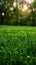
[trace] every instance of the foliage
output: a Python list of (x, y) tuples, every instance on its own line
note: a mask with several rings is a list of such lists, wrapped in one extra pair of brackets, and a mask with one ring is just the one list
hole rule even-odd
[[(9, 2), (7, 3), (2, 4), (0, 8), (0, 24), (4, 25), (2, 24), (7, 25), (17, 25), (30, 26), (28, 25), (32, 26), (36, 26), (36, 11), (33, 11), (33, 8), (36, 8), (36, 0), (35, 1), (33, 4), (32, 3), (30, 8), (32, 8), (32, 11), (30, 13), (24, 12), (22, 12), (22, 11), (17, 8), (19, 7), (14, 8), (16, 7), (13, 7), (13, 4), (14, 0), (9, 0)], [(4, 16), (2, 16), (2, 12), (4, 12)], [(10, 10), (10, 8), (13, 8), (13, 10)], [(17, 0), (16, 1), (17, 3)], [(1, 12), (1, 10), (2, 10), (2, 11)]]
[(0, 0), (1, 3), (3, 1), (1, 0)]
[(33, 8), (36, 8), (36, 0), (34, 0), (34, 3), (32, 5)]
[(17, 26), (19, 27), (15, 26), (17, 27), (11, 26), (0, 26), (0, 65), (36, 65), (36, 27), (23, 27)]

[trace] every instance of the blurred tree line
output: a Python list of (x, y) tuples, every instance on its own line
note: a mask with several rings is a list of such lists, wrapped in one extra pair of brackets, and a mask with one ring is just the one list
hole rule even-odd
[[(36, 8), (36, 0), (34, 2), (31, 6), (31, 10), (32, 9), (30, 13), (25, 13), (27, 12), (24, 13), (18, 9), (17, 5), (16, 3), (16, 7), (13, 6), (13, 4), (14, 0), (0, 0), (0, 25), (19, 25), (23, 26), (21, 25), (28, 26), (36, 26), (36, 11), (33, 11), (33, 8)], [(17, 0), (15, 1), (17, 2)]]

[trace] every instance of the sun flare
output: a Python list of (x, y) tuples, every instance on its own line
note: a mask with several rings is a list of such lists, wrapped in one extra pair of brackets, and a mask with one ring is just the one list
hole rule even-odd
[(24, 4), (24, 10), (28, 10), (28, 8), (27, 4)]
[(27, 4), (24, 4), (22, 10), (22, 11), (26, 12), (24, 11), (28, 11), (28, 7)]
[(32, 4), (34, 1), (35, 0), (24, 0), (30, 4)]

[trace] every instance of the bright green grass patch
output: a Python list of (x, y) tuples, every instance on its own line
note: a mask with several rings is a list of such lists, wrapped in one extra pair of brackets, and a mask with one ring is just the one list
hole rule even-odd
[(36, 27), (31, 27), (27, 26), (29, 27), (25, 26), (27, 27), (21, 26), (0, 26), (0, 65), (36, 65)]

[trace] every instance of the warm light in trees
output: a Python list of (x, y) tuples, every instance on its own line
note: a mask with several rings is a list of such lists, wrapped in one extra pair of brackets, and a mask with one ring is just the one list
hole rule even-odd
[(28, 8), (27, 4), (24, 4), (24, 10), (28, 10)]
[(4, 16), (4, 12), (2, 12), (2, 16)]
[(15, 3), (14, 1), (13, 6), (16, 7), (16, 2)]
[(15, 8), (11, 7), (10, 10), (11, 11)]
[(28, 11), (28, 7), (27, 4), (24, 4), (22, 10), (23, 11)]
[(34, 1), (35, 0), (24, 0), (30, 4), (32, 4)]

